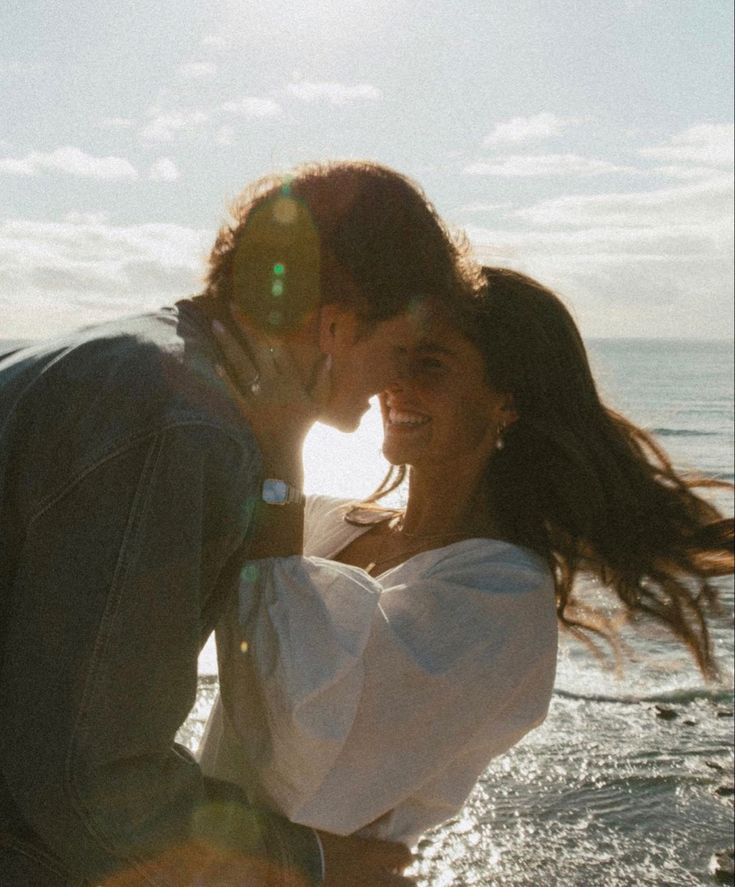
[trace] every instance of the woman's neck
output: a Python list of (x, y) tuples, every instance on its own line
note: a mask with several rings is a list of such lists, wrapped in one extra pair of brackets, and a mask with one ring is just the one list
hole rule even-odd
[(409, 475), (409, 492), (406, 510), (401, 520), (401, 530), (407, 536), (452, 534), (481, 535), (493, 535), (494, 523), (490, 514), (485, 482), (476, 470), (463, 470), (461, 466), (454, 464), (452, 472), (447, 472), (447, 466), (436, 472), (417, 467), (411, 468)]

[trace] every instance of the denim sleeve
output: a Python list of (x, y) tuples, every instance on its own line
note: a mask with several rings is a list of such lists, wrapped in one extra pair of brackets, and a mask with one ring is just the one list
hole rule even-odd
[(250, 808), (234, 788), (208, 785), (194, 760), (172, 740), (195, 700), (198, 654), (202, 638), (220, 607), (215, 598), (230, 574), (247, 526), (258, 469), (242, 448), (219, 429), (202, 425), (172, 427), (112, 454), (43, 506), (28, 525), (14, 585), (12, 614), (7, 634), (0, 703), (4, 779), (21, 816), (74, 877), (96, 883), (112, 876), (115, 885), (299, 885), (319, 884), (319, 843), (311, 831)]

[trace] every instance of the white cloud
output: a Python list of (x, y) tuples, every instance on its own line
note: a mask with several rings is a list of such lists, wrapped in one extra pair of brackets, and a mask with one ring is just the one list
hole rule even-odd
[(565, 265), (586, 266), (624, 262), (686, 262), (709, 251), (713, 244), (713, 230), (693, 223), (669, 227), (642, 226), (636, 227), (593, 227), (576, 230), (548, 229), (505, 230), (488, 228), (470, 224), (465, 229), (473, 243), (492, 245), (493, 249), (511, 256), (542, 255), (563, 261)]
[(203, 80), (213, 77), (217, 72), (217, 67), (214, 63), (198, 61), (196, 62), (191, 62), (180, 65), (178, 69), (178, 73), (181, 78), (188, 80)]
[(470, 222), (465, 229), (482, 261), (515, 268), (536, 277), (556, 289), (571, 304), (585, 336), (691, 336), (716, 339), (731, 332), (733, 320), (732, 280), (733, 274), (732, 177), (722, 174), (695, 183), (683, 182), (677, 186), (637, 192), (569, 196), (544, 201), (514, 212), (509, 227), (482, 227)]
[(267, 117), (276, 116), (282, 113), (282, 108), (277, 102), (269, 98), (253, 97), (244, 97), (238, 100), (228, 101), (220, 105), (219, 110), (232, 114), (248, 117)]
[(299, 81), (290, 83), (286, 87), (289, 93), (306, 102), (317, 102), (324, 101), (334, 105), (346, 105), (356, 101), (375, 101), (382, 98), (382, 92), (370, 83), (348, 84), (336, 82), (325, 82)]
[(147, 123), (141, 131), (141, 136), (145, 141), (154, 142), (171, 142), (177, 133), (198, 128), (208, 121), (210, 115), (200, 110), (189, 110), (181, 111), (177, 110), (163, 111), (154, 108), (150, 113), (152, 119)]
[(160, 157), (151, 166), (149, 172), (149, 179), (159, 181), (176, 181), (180, 176), (180, 172), (174, 161), (166, 157)]
[(12, 220), (0, 223), (0, 293), (5, 293), (3, 309), (3, 335), (9, 338), (37, 337), (133, 312), (144, 311), (175, 300), (201, 288), (203, 262), (215, 233), (169, 224), (147, 224), (132, 226), (113, 226), (94, 216), (79, 215), (58, 223)]
[(133, 119), (125, 117), (105, 117), (100, 122), (101, 126), (108, 129), (129, 129), (133, 127), (134, 123)]
[(707, 178), (711, 178), (713, 174), (713, 167), (688, 166), (681, 164), (674, 164), (672, 165), (662, 166), (653, 168), (652, 172), (660, 175), (679, 180), (691, 180)]
[(672, 163), (692, 163), (701, 165), (722, 166), (732, 167), (734, 160), (733, 140), (735, 135), (734, 124), (701, 124), (693, 126), (672, 137), (667, 144), (641, 149), (641, 155)]
[(732, 209), (733, 177), (727, 174), (720, 174), (705, 181), (648, 191), (591, 195), (573, 195), (545, 200), (517, 212), (518, 216), (533, 224), (575, 226), (597, 225), (638, 227), (644, 225), (710, 224), (731, 225)]
[(586, 176), (617, 172), (635, 172), (633, 168), (617, 165), (610, 162), (567, 153), (566, 154), (532, 155), (512, 155), (471, 164), (464, 169), (465, 173), (475, 175), (514, 177), (561, 176), (573, 175)]
[(252, 96), (248, 96), (240, 99), (227, 101), (214, 108), (211, 112), (195, 108), (187, 109), (172, 109), (165, 111), (158, 108), (151, 109), (149, 113), (150, 119), (140, 132), (141, 138), (147, 143), (164, 142), (172, 142), (178, 134), (185, 132), (192, 132), (203, 127), (212, 122), (214, 116), (220, 114), (234, 115), (249, 118), (265, 118), (277, 116), (283, 112), (281, 107), (274, 99)]
[(219, 35), (209, 34), (204, 37), (201, 42), (203, 46), (214, 49), (228, 49), (230, 45), (229, 41), (225, 38)]
[(485, 139), (483, 144), (487, 147), (511, 144), (516, 144), (547, 139), (560, 135), (567, 126), (576, 122), (576, 118), (564, 118), (548, 112), (543, 112), (529, 117), (518, 116), (506, 121), (496, 124), (493, 130)]
[(473, 213), (478, 212), (495, 212), (499, 210), (506, 210), (512, 208), (513, 204), (510, 202), (476, 202), (467, 204), (459, 208), (458, 212), (462, 213), (465, 212)]
[(58, 171), (72, 175), (106, 180), (119, 179), (136, 179), (138, 175), (137, 171), (126, 159), (112, 156), (104, 157), (97, 157), (90, 155), (75, 147), (65, 146), (48, 153), (32, 152), (24, 158), (8, 158), (0, 159), (0, 173), (4, 172), (9, 174), (33, 176), (45, 171)]
[(35, 161), (35, 154), (31, 154), (25, 158), (0, 158), (0, 173), (31, 176), (36, 174), (38, 170)]
[(226, 124), (218, 129), (215, 135), (215, 142), (220, 145), (225, 146), (231, 146), (234, 142), (234, 128)]

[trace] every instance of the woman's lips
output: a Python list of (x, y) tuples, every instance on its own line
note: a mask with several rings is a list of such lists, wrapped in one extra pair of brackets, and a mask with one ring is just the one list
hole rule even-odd
[(389, 428), (411, 430), (425, 425), (431, 421), (430, 417), (415, 411), (399, 409), (392, 407), (387, 410), (387, 424)]

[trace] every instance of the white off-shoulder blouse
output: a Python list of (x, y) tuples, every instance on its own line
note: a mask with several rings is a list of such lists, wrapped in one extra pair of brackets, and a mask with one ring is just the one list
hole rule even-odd
[(515, 545), (488, 539), (468, 539), (418, 555), (374, 578), (362, 569), (327, 560), (366, 530), (343, 520), (351, 502), (310, 496), (306, 510), (305, 555), (252, 562), (243, 570), (238, 605), (226, 615), (217, 631), (221, 694), (210, 717), (199, 757), (204, 773), (242, 785), (253, 802), (277, 810), (293, 821), (338, 834), (358, 833), (412, 843), (424, 831), (456, 814), (491, 759), (510, 748), (545, 718), (552, 692), (557, 652), (557, 628), (553, 584), (548, 568), (536, 555)]

